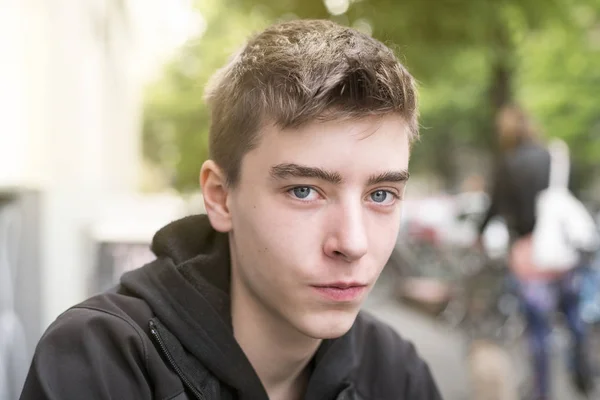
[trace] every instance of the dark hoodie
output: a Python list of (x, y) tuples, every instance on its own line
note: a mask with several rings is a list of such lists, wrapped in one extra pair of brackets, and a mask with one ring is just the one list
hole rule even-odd
[(536, 220), (535, 216), (536, 200), (540, 192), (549, 187), (550, 159), (550, 152), (540, 144), (530, 139), (521, 139), (517, 145), (505, 154), (496, 168), (491, 195), (491, 203), (478, 232), (483, 233), (487, 225), (493, 217), (500, 216), (504, 218), (513, 239), (517, 239), (529, 235), (533, 232)]
[[(173, 223), (157, 232), (151, 247), (157, 258), (154, 262), (124, 275), (115, 289), (87, 300), (63, 313), (47, 330), (38, 344), (21, 399), (163, 399), (230, 399), (255, 400), (268, 399), (265, 389), (233, 335), (229, 299), (229, 253), (227, 235), (213, 231), (205, 216), (191, 216)], [(324, 341), (310, 364), (312, 371), (305, 398), (311, 400), (437, 400), (441, 398), (427, 366), (418, 356), (413, 345), (403, 340), (389, 327), (361, 312), (350, 331), (340, 338)]]

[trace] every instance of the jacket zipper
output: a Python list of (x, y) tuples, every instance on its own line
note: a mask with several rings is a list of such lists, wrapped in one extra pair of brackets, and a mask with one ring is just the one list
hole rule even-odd
[(172, 367), (185, 385), (194, 395), (196, 399), (201, 400), (206, 400), (205, 395), (197, 389), (195, 387), (186, 377), (173, 358), (169, 352), (166, 348), (157, 330), (154, 322), (150, 320), (149, 324), (151, 333), (163, 353), (166, 357)]

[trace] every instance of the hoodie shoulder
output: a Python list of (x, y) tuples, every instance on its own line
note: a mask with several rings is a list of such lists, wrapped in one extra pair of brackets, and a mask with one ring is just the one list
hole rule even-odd
[(64, 312), (50, 325), (37, 345), (31, 366), (25, 382), (21, 399), (69, 399), (84, 398), (90, 393), (98, 394), (96, 398), (149, 398), (152, 394), (152, 387), (147, 381), (147, 346), (142, 337), (142, 333), (128, 317), (109, 305), (98, 306), (97, 301), (89, 300)]
[(162, 361), (145, 331), (145, 326), (152, 315), (149, 307), (143, 300), (120, 293), (110, 292), (93, 297), (65, 311), (50, 325), (38, 343), (24, 386), (21, 399), (79, 399), (88, 397), (89, 393), (94, 393), (98, 399), (119, 398), (167, 398), (183, 391), (181, 382)]
[(358, 358), (357, 387), (358, 391), (367, 398), (386, 400), (442, 400), (428, 365), (419, 355), (413, 343), (403, 338), (391, 327), (365, 311), (361, 311), (358, 316), (354, 327), (354, 341)]

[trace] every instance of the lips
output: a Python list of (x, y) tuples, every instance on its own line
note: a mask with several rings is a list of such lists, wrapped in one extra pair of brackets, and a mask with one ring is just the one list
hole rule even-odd
[(312, 286), (319, 294), (329, 300), (337, 302), (350, 302), (355, 301), (360, 298), (362, 294), (366, 291), (367, 285), (354, 282), (338, 282), (330, 284)]

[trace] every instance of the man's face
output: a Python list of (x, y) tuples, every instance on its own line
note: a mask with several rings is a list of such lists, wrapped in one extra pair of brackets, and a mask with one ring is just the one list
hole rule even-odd
[(233, 276), (245, 297), (274, 317), (310, 337), (321, 339), (339, 337), (350, 329), (363, 302), (387, 261), (395, 244), (400, 222), (401, 201), (408, 173), (409, 145), (407, 126), (400, 117), (390, 115), (378, 118), (310, 123), (300, 128), (282, 131), (272, 126), (265, 127), (261, 134), (260, 145), (244, 156), (239, 183), (231, 192), (227, 201), (232, 220), (231, 243)]

